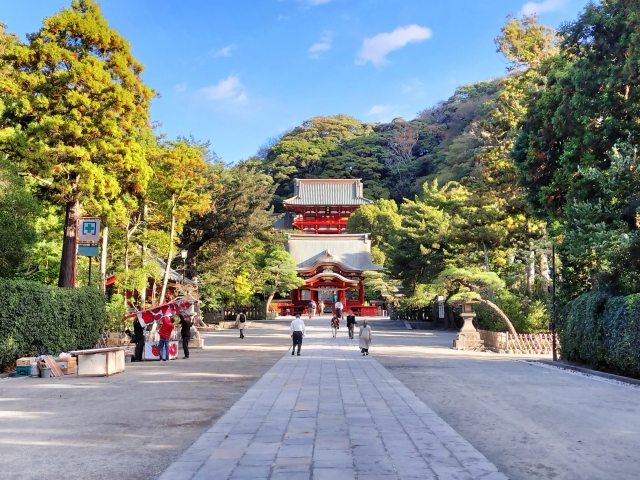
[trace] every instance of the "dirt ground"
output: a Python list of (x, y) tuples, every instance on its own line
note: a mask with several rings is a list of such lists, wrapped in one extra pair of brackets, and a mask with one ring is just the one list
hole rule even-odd
[(243, 341), (239, 339), (237, 330), (210, 331), (200, 332), (205, 341), (205, 350), (192, 349), (190, 359), (127, 365), (126, 372), (109, 377), (87, 378), (69, 376), (47, 379), (18, 378), (0, 379), (0, 479), (154, 479), (254, 384), (289, 348), (288, 322), (252, 322)]
[(488, 353), (458, 352), (450, 349), (455, 332), (403, 330), (397, 323), (372, 320), (371, 324), (374, 331), (371, 354), (438, 414), (444, 420), (491, 461), (512, 480), (634, 480), (640, 477), (640, 388), (544, 366), (527, 360), (542, 356), (518, 357)]

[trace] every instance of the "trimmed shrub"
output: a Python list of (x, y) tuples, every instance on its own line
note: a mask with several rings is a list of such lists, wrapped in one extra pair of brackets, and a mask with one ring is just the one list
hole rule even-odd
[[(495, 293), (494, 301), (510, 320), (518, 333), (535, 333), (548, 331), (548, 323), (550, 319), (550, 314), (547, 306), (542, 300), (535, 300), (531, 301), (528, 297), (519, 295), (511, 291), (505, 289)], [(485, 305), (477, 303), (473, 308), (477, 315), (477, 322), (481, 329), (485, 330), (502, 332), (507, 331), (506, 325), (498, 316), (494, 310)]]
[(560, 315), (558, 329), (560, 335), (562, 356), (567, 360), (581, 362), (600, 369), (635, 377), (640, 377), (640, 295), (611, 297), (602, 292), (591, 292), (581, 296), (569, 303)]
[(36, 356), (42, 354), (54, 355), (64, 351), (93, 347), (102, 333), (106, 321), (105, 298), (100, 291), (92, 287), (73, 289), (63, 289), (29, 281), (0, 279), (0, 294), (2, 298), (3, 307), (0, 311), (0, 370), (13, 366), (16, 359), (23, 356)]

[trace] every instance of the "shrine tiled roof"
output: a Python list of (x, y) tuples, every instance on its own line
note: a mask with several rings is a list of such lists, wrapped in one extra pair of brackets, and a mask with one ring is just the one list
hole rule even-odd
[(370, 270), (383, 270), (381, 266), (374, 264), (371, 259), (371, 243), (367, 234), (308, 235), (304, 234), (289, 234), (287, 238), (286, 247), (296, 263), (298, 270), (307, 270), (316, 264), (325, 263), (333, 263), (340, 264), (346, 271), (360, 272)]
[[(169, 280), (178, 283), (182, 283), (183, 279), (182, 274), (173, 269), (169, 269)], [(166, 262), (158, 257), (157, 261), (159, 265), (163, 275), (166, 268)], [(184, 276), (184, 283), (188, 285), (198, 285), (197, 283), (190, 279)]]
[(363, 197), (363, 186), (360, 179), (295, 179), (294, 197), (284, 200), (284, 205), (316, 205), (320, 206), (337, 205), (344, 206), (370, 204), (372, 201)]

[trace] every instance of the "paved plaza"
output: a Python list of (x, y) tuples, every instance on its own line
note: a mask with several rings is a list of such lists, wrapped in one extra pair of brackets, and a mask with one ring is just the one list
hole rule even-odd
[[(403, 322), (372, 318), (373, 339), (370, 357), (362, 357), (342, 327), (336, 339), (331, 338), (328, 317), (313, 321), (300, 358), (290, 356), (289, 319), (252, 322), (241, 341), (237, 330), (201, 331), (206, 348), (193, 351), (189, 360), (133, 364), (122, 374), (106, 378), (66, 377), (45, 379), (0, 379), (0, 480), (109, 480), (120, 477), (135, 480), (248, 477), (257, 478), (370, 478), (506, 478), (492, 468), (492, 464), (511, 480), (636, 480), (640, 466), (640, 388), (539, 366), (517, 356), (451, 350), (455, 332), (407, 330)], [(51, 452), (44, 461), (33, 461), (41, 452)]]
[(328, 335), (327, 320), (309, 320), (301, 357), (286, 354), (224, 415), (160, 476), (161, 480), (229, 478), (338, 480), (345, 479), (507, 479), (490, 461), (450, 427), (372, 356), (362, 357), (357, 346), (357, 339), (349, 340), (345, 334), (334, 339)]

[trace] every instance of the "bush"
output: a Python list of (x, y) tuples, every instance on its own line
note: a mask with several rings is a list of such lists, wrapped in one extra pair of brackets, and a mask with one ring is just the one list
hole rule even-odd
[(640, 295), (611, 297), (602, 292), (590, 292), (581, 296), (569, 303), (560, 315), (558, 329), (560, 335), (562, 356), (567, 360), (581, 362), (597, 368), (629, 376), (640, 377)]
[[(548, 328), (548, 323), (550, 319), (550, 315), (546, 303), (541, 300), (530, 300), (527, 296), (519, 295), (506, 289), (496, 292), (494, 301), (510, 320), (518, 333), (531, 333), (546, 332)], [(507, 331), (506, 326), (493, 309), (481, 304), (474, 304), (474, 310), (477, 314), (477, 321), (480, 328), (484, 330), (495, 331)]]
[(106, 306), (106, 316), (105, 331), (114, 332), (123, 331), (126, 329), (133, 329), (133, 318), (122, 323), (121, 318), (129, 313), (129, 309), (125, 304), (123, 295), (119, 294), (113, 294)]
[(57, 354), (63, 351), (93, 347), (103, 331), (106, 320), (105, 297), (99, 290), (89, 287), (74, 289), (63, 289), (29, 281), (0, 279), (0, 290), (4, 307), (0, 312), (0, 370), (13, 366), (16, 359), (23, 356), (36, 356), (42, 354)]

